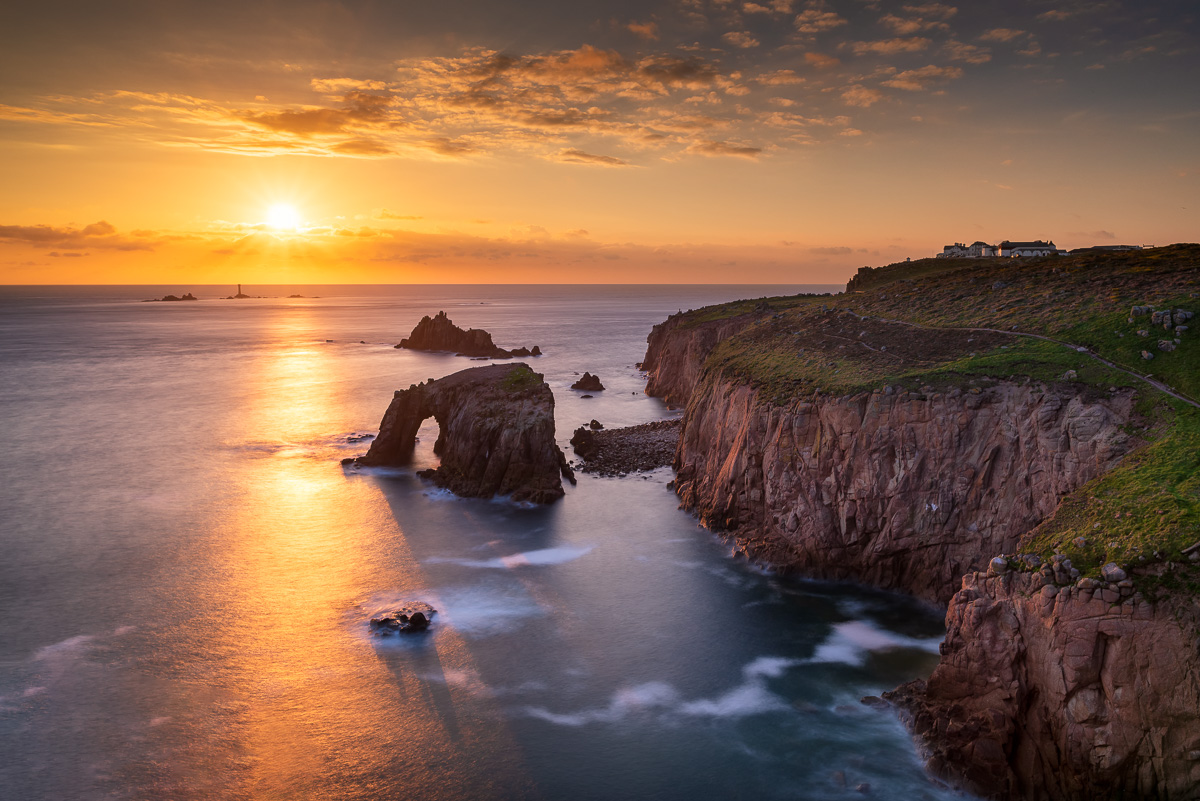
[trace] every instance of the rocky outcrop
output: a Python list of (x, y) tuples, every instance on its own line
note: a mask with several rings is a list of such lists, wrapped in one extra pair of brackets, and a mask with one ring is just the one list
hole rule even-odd
[(647, 373), (646, 394), (660, 398), (676, 406), (686, 405), (700, 378), (704, 362), (717, 344), (747, 327), (756, 319), (755, 314), (744, 314), (713, 321), (696, 323), (682, 313), (671, 316), (662, 323), (655, 325), (647, 339), (648, 349), (640, 368)]
[(494, 345), (490, 332), (480, 329), (464, 330), (453, 324), (444, 311), (440, 311), (435, 317), (424, 316), (408, 337), (394, 347), (416, 350), (444, 352), (453, 352), (457, 355), (488, 358), (505, 358), (533, 356), (541, 356), (541, 349), (536, 345), (532, 349), (520, 348), (513, 351), (505, 350)]
[(574, 390), (579, 390), (591, 392), (602, 391), (605, 389), (599, 377), (588, 372), (585, 372), (582, 377), (572, 384), (570, 388)]
[(386, 636), (394, 633), (405, 634), (420, 633), (428, 630), (437, 611), (434, 607), (427, 603), (419, 601), (410, 601), (397, 608), (380, 614), (370, 619), (370, 627), (373, 633), (378, 636)]
[(379, 433), (366, 455), (356, 460), (362, 465), (404, 465), (410, 460), (419, 427), (424, 420), (433, 416), (441, 429), (433, 451), (442, 458), (440, 467), (420, 474), (465, 498), (510, 495), (513, 500), (547, 504), (565, 495), (560, 477), (575, 478), (555, 440), (554, 401), (550, 387), (524, 363), (476, 367), (397, 391), (382, 420)]
[(1008, 572), (1001, 576), (967, 575), (950, 603), (941, 662), (928, 681), (911, 683), (885, 696), (902, 709), (925, 746), (933, 773), (987, 797), (1031, 801), (1081, 801), (1100, 798), (1200, 799), (1200, 671), (1197, 666), (1200, 607), (1175, 600), (1153, 604), (1128, 588), (1085, 579), (1063, 588), (1039, 573)]
[(1099, 395), (1082, 386), (998, 383), (986, 388), (905, 391), (888, 388), (848, 397), (817, 395), (781, 407), (761, 398), (755, 388), (708, 374), (689, 403), (675, 461), (677, 491), (683, 503), (712, 528), (732, 531), (750, 555), (813, 575), (866, 582), (945, 604), (964, 573), (985, 568), (988, 556), (1013, 550), (1020, 537), (1054, 512), (1061, 498), (1111, 467), (1133, 445), (1121, 428), (1132, 413), (1133, 391)]
[(651, 422), (636, 426), (607, 430), (594, 419), (589, 426), (581, 426), (573, 432), (571, 443), (576, 454), (583, 461), (582, 472), (613, 476), (655, 469), (671, 465), (679, 440), (680, 419)]

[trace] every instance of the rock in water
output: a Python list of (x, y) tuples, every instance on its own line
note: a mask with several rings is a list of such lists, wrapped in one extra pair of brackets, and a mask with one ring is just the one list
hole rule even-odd
[(602, 391), (606, 388), (602, 384), (598, 376), (586, 372), (578, 381), (571, 385), (571, 389), (588, 391), (589, 392)]
[(444, 311), (440, 311), (436, 317), (424, 316), (408, 337), (394, 347), (416, 350), (453, 352), (457, 355), (473, 357), (496, 358), (511, 358), (515, 356), (536, 356), (542, 353), (536, 345), (532, 350), (520, 348), (515, 351), (509, 351), (498, 347), (494, 344), (490, 333), (481, 329), (464, 330), (453, 324)]
[(411, 601), (394, 610), (382, 613), (370, 619), (370, 627), (375, 634), (386, 636), (394, 632), (403, 633), (413, 633), (427, 631), (437, 610), (427, 603), (419, 601)]
[(514, 500), (548, 504), (564, 495), (561, 477), (574, 481), (574, 476), (555, 440), (554, 399), (549, 386), (523, 362), (472, 368), (396, 392), (381, 422), (380, 433), (359, 463), (366, 465), (404, 465), (410, 460), (418, 429), (425, 418), (434, 417), (441, 431), (433, 449), (441, 458), (440, 468), (421, 472), (423, 476), (463, 497), (490, 497), (510, 494)]

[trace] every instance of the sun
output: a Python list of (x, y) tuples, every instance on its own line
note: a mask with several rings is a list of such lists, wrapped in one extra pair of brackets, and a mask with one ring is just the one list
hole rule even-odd
[(293, 205), (280, 203), (270, 206), (267, 215), (267, 224), (277, 230), (295, 230), (300, 227), (301, 219), (299, 213)]

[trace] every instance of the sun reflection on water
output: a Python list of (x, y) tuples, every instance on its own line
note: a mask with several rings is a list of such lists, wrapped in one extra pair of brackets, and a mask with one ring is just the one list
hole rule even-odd
[[(428, 582), (379, 489), (369, 482), (347, 481), (337, 459), (343, 454), (323, 446), (345, 418), (338, 393), (345, 362), (330, 358), (323, 348), (282, 346), (260, 362), (241, 414), (245, 430), (268, 442), (287, 443), (263, 459), (247, 460), (237, 478), (242, 491), (221, 535), (228, 580), (216, 590), (236, 600), (222, 627), (239, 688), (249, 695), (238, 745), (250, 767), (250, 792), (276, 794), (284, 788), (290, 797), (345, 797), (345, 793), (411, 798), (490, 797), (526, 784), (520, 757), (495, 705), (468, 678), (476, 674), (468, 642), (446, 625), (400, 647), (382, 647), (369, 637), (362, 599), (382, 588), (397, 595), (428, 593)], [(286, 326), (302, 331), (304, 320), (292, 318)], [(286, 343), (288, 330), (274, 332)]]

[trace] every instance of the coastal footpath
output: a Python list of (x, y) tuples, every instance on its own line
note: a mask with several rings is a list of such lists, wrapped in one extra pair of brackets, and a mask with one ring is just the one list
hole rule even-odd
[(674, 315), (652, 331), (645, 360), (649, 393), (687, 407), (674, 464), (681, 503), (753, 559), (808, 575), (859, 581), (949, 605), (942, 661), (931, 677), (888, 695), (922, 743), (934, 774), (983, 796), (1008, 799), (1140, 797), (1170, 799), (1200, 798), (1200, 515), (1200, 412), (1188, 402), (1200, 394), (1200, 334), (1188, 332), (1188, 316), (1200, 308), (1200, 246), (1184, 245), (1141, 252), (1002, 262), (944, 258), (862, 270), (841, 295), (756, 299)]

